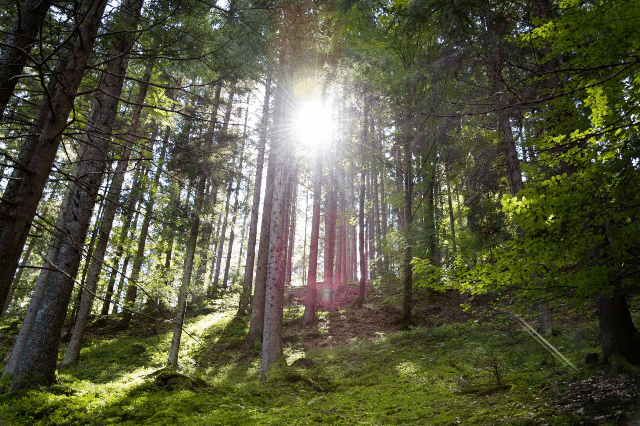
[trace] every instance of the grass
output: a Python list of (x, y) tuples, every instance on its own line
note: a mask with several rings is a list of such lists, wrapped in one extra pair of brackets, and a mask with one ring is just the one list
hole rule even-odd
[[(80, 364), (60, 371), (58, 384), (49, 388), (32, 389), (0, 397), (0, 424), (19, 425), (289, 425), (322, 424), (415, 425), (496, 424), (527, 425), (542, 424), (565, 425), (581, 424), (588, 416), (558, 410), (553, 401), (573, 383), (602, 372), (583, 367), (577, 372), (563, 365), (513, 322), (503, 318), (480, 323), (472, 321), (391, 333), (380, 331), (372, 336), (348, 338), (343, 344), (323, 346), (293, 342), (286, 345), (287, 366), (281, 365), (272, 369), (266, 386), (259, 382), (260, 358), (257, 348), (241, 349), (240, 345), (249, 321), (234, 319), (231, 310), (189, 318), (187, 328), (195, 339), (183, 334), (179, 372), (164, 369), (171, 338), (170, 332), (144, 338), (130, 336), (94, 338), (87, 341), (82, 351)], [(597, 324), (592, 321), (550, 338), (551, 343), (576, 365), (580, 365), (586, 353), (598, 351)], [(328, 340), (323, 322), (315, 329), (292, 325), (298, 334), (317, 335), (324, 343)], [(299, 315), (298, 309), (288, 309), (288, 319)], [(352, 311), (342, 310), (340, 316), (356, 315)], [(323, 321), (328, 321), (329, 315), (322, 313)]]

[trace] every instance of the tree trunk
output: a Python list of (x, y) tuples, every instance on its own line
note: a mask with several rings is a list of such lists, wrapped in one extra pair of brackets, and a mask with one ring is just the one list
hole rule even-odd
[[(106, 166), (108, 148), (117, 110), (118, 100), (122, 89), (127, 63), (126, 54), (133, 42), (132, 34), (119, 35), (114, 59), (110, 61), (100, 83), (100, 90), (96, 95), (87, 126), (85, 144), (75, 190), (63, 226), (63, 233), (57, 255), (53, 263), (55, 271), (51, 273), (45, 287), (42, 302), (23, 352), (15, 369), (12, 379), (11, 389), (16, 390), (26, 387), (40, 384), (49, 385), (54, 382), (60, 334), (68, 306), (82, 254), (82, 245), (77, 243), (85, 239), (98, 192)], [(131, 29), (136, 27), (132, 24), (138, 20), (142, 1), (132, 0), (123, 6), (120, 18), (132, 22)]]
[(43, 120), (36, 120), (30, 132), (35, 136), (26, 140), (22, 147), (18, 160), (19, 167), (15, 167), (10, 180), (3, 195), (3, 201), (0, 205), (0, 306), (4, 306), (8, 292), (27, 238), (29, 229), (53, 164), (62, 134), (67, 124), (67, 119), (73, 105), (73, 101), (86, 67), (88, 59), (92, 53), (97, 33), (107, 1), (98, 0), (91, 3), (88, 9), (70, 58), (64, 65), (61, 77), (66, 83), (57, 85), (51, 97), (45, 95), (39, 115)]
[[(236, 170), (237, 174), (237, 180), (234, 195), (234, 201), (232, 218), (230, 228), (230, 232), (228, 248), (223, 281), (223, 288), (228, 288), (228, 281), (235, 234), (234, 230), (237, 218), (239, 203), (239, 192), (242, 182), (242, 175), (245, 143), (247, 135), (246, 132), (246, 126), (248, 118), (248, 107), (245, 116), (245, 128), (242, 139), (240, 150), (240, 155), (238, 167)], [(237, 150), (236, 155), (237, 157)]]
[(276, 166), (276, 156), (274, 143), (272, 143), (267, 171), (266, 184), (261, 227), (261, 231), (258, 254), (254, 294), (253, 298), (251, 318), (247, 342), (252, 345), (258, 340), (262, 339), (264, 324), (265, 294), (266, 290), (267, 271), (270, 240), (270, 232), (271, 214), (273, 203), (273, 195)]
[[(119, 237), (115, 255), (111, 263), (112, 267), (110, 276), (105, 294), (105, 299), (101, 311), (101, 315), (108, 315), (110, 304), (114, 302), (114, 314), (118, 305), (112, 300), (114, 295), (119, 295), (121, 288), (118, 292), (114, 293), (115, 282), (118, 274), (118, 267), (121, 258), (124, 252), (125, 244), (133, 221), (134, 230), (137, 224), (138, 212), (137, 206), (140, 201), (142, 193), (138, 185), (143, 172), (138, 167), (134, 174), (131, 190), (122, 218), (122, 226)], [(122, 274), (125, 274), (128, 264), (128, 257), (122, 269)], [(135, 220), (133, 220), (134, 216), (135, 211)], [(146, 170), (144, 173), (146, 175)]]
[[(230, 179), (227, 188), (227, 195), (225, 205), (222, 227), (220, 231), (220, 236), (218, 245), (217, 249), (215, 270), (212, 287), (211, 295), (215, 298), (218, 293), (219, 285), (219, 279), (224, 247), (229, 209), (231, 193), (232, 193), (232, 179)], [(227, 287), (222, 287), (225, 289)]]
[(361, 308), (363, 304), (366, 288), (367, 270), (365, 250), (365, 226), (364, 219), (365, 197), (365, 188), (366, 172), (362, 170), (361, 179), (362, 181), (360, 190), (358, 219), (359, 223), (359, 241), (360, 275), (358, 296), (354, 303), (354, 307)]
[[(264, 384), (270, 365), (282, 355), (282, 326), (284, 285), (286, 262), (286, 216), (288, 212), (286, 203), (288, 182), (291, 178), (291, 173), (287, 172), (291, 159), (287, 154), (287, 131), (282, 131), (274, 135), (275, 147), (275, 175), (272, 187), (272, 196), (273, 204), (270, 216), (270, 244), (268, 252), (268, 261), (265, 288), (264, 317), (262, 341), (261, 380)], [(288, 129), (287, 114), (288, 110), (285, 95), (288, 91), (288, 82), (280, 78), (276, 101), (275, 126), (281, 125), (283, 129)]]
[(629, 362), (636, 365), (640, 364), (640, 334), (635, 327), (632, 320), (626, 298), (625, 294), (618, 294), (612, 297), (599, 294), (596, 297), (596, 306), (598, 310), (601, 338), (601, 344), (605, 361), (611, 361), (611, 357), (617, 355), (624, 357)]
[(292, 265), (293, 253), (295, 238), (295, 233), (297, 205), (297, 193), (298, 187), (297, 183), (298, 171), (298, 167), (296, 166), (291, 176), (290, 181), (293, 186), (290, 193), (291, 199), (289, 203), (290, 207), (289, 220), (288, 236), (286, 269), (285, 278), (285, 283), (291, 284), (292, 278)]
[(317, 281), (318, 247), (320, 220), (321, 194), (322, 178), (322, 158), (320, 153), (317, 153), (314, 178), (314, 185), (313, 208), (309, 255), (309, 266), (307, 280), (307, 286), (305, 300), (305, 308), (302, 321), (304, 325), (313, 324), (317, 321), (316, 313), (317, 291), (316, 285)]
[(27, 62), (32, 45), (36, 43), (44, 19), (51, 4), (51, 0), (25, 0), (18, 8), (18, 14), (3, 43), (0, 53), (0, 121), (2, 121), (5, 109), (14, 91), (20, 76)]
[(201, 170), (193, 212), (193, 219), (189, 239), (186, 250), (183, 277), (177, 304), (177, 310), (170, 350), (167, 364), (170, 366), (177, 366), (178, 362), (178, 357), (182, 331), (186, 309), (186, 303), (187, 289), (190, 283), (197, 240), (200, 220), (199, 219), (199, 213), (202, 206), (205, 188), (205, 173)]
[(335, 249), (335, 230), (336, 220), (337, 198), (335, 195), (336, 184), (335, 179), (335, 159), (330, 157), (334, 154), (330, 153), (329, 168), (329, 177), (330, 185), (326, 195), (325, 208), (325, 230), (324, 253), (324, 280), (325, 286), (329, 291), (329, 301), (333, 301), (334, 285), (333, 276)]
[(257, 227), (261, 194), (263, 168), (269, 118), (269, 102), (271, 91), (271, 74), (268, 70), (266, 83), (259, 142), (258, 155), (256, 162), (256, 175), (255, 180), (248, 242), (247, 247), (247, 254), (242, 293), (240, 297), (238, 313), (240, 315), (246, 314), (250, 299), (253, 286), (253, 272), (255, 261), (255, 248), (257, 237)]
[[(77, 313), (72, 336), (61, 365), (69, 365), (78, 361), (82, 342), (87, 322), (91, 313), (94, 297), (96, 293), (99, 276), (101, 271), (116, 212), (117, 204), (120, 198), (120, 194), (128, 167), (130, 154), (138, 127), (144, 101), (147, 91), (153, 66), (152, 62), (148, 62), (144, 79), (141, 85), (133, 115), (131, 127), (125, 139), (125, 143), (121, 157), (116, 168), (112, 183), (109, 189), (99, 231), (99, 238), (95, 250), (93, 251), (91, 267), (87, 279), (84, 283), (85, 289)], [(155, 174), (159, 181), (159, 171)]]

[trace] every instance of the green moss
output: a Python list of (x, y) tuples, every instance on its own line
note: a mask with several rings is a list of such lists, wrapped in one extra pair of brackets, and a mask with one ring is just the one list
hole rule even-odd
[(636, 374), (640, 373), (640, 368), (636, 367), (629, 363), (625, 357), (621, 355), (616, 354), (610, 356), (608, 361), (611, 368), (611, 372), (615, 374)]
[[(198, 340), (185, 337), (178, 370), (164, 368), (172, 333), (142, 338), (126, 337), (89, 340), (82, 351), (80, 364), (62, 370), (59, 385), (0, 396), (0, 417), (13, 425), (63, 426), (78, 425), (173, 425), (394, 424), (452, 425), (458, 423), (480, 425), (508, 424), (515, 425), (543, 424), (572, 425), (577, 420), (545, 407), (544, 398), (557, 394), (563, 383), (579, 380), (579, 376), (544, 362), (547, 351), (523, 331), (501, 324), (459, 324), (428, 328), (415, 327), (407, 331), (352, 339), (348, 345), (305, 348), (297, 342), (287, 351), (291, 365), (282, 357), (272, 365), (266, 386), (259, 383), (260, 351), (236, 345), (246, 332), (248, 321), (235, 319), (232, 314), (220, 312), (189, 318), (187, 327)], [(550, 342), (574, 362), (593, 350), (591, 339), (578, 338), (568, 332), (549, 338)], [(329, 315), (321, 311), (322, 319)]]

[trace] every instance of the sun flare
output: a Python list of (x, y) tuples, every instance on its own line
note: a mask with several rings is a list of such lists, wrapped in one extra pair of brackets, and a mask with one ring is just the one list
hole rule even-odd
[(334, 130), (332, 111), (318, 99), (312, 99), (303, 103), (298, 109), (295, 120), (295, 131), (300, 143), (307, 149), (315, 150), (319, 149), (330, 141)]

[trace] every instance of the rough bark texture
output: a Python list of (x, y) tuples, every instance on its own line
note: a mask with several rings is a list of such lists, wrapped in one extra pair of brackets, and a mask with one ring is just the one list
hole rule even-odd
[[(11, 354), (5, 365), (4, 374), (12, 374), (21, 355), (34, 323), (44, 292), (46, 283), (51, 272), (51, 263), (57, 254), (59, 246), (59, 237), (71, 200), (71, 195), (75, 188), (75, 184), (72, 180), (68, 185), (62, 202), (59, 209), (55, 227), (56, 232), (49, 245), (44, 261), (44, 266), (46, 268), (41, 270), (20, 329), (13, 346)], [(77, 163), (72, 173), (73, 178), (77, 177), (79, 166)]]
[[(274, 182), (272, 186), (272, 197), (273, 203), (269, 226), (270, 243), (268, 253), (268, 261), (265, 288), (264, 316), (262, 344), (261, 380), (264, 384), (270, 365), (282, 355), (282, 327), (284, 284), (286, 263), (286, 217), (288, 210), (286, 205), (288, 181), (291, 175), (287, 170), (288, 157), (286, 154), (287, 130), (281, 130), (275, 138), (275, 171)], [(280, 129), (287, 129), (287, 119), (286, 94), (287, 82), (280, 78), (279, 85), (275, 100), (276, 108), (275, 116), (276, 126), (281, 125)]]
[[(53, 263), (56, 270), (50, 274), (34, 324), (22, 354), (14, 372), (11, 386), (13, 390), (36, 384), (48, 385), (54, 382), (60, 334), (73, 288), (75, 276), (78, 270), (83, 250), (81, 243), (85, 239), (101, 181), (105, 170), (110, 137), (115, 121), (119, 96), (121, 92), (127, 65), (126, 53), (129, 49), (133, 41), (130, 34), (118, 37), (114, 51), (115, 57), (109, 63), (100, 83), (100, 90), (96, 95), (87, 126), (85, 146), (82, 156), (76, 187), (63, 226), (63, 233), (57, 255)], [(133, 0), (124, 4), (121, 19), (135, 22), (142, 5), (141, 0)]]
[(112, 228), (120, 195), (126, 172), (128, 168), (130, 154), (134, 141), (134, 136), (137, 131), (144, 101), (151, 76), (152, 64), (149, 62), (137, 99), (132, 119), (132, 124), (126, 139), (122, 154), (115, 171), (109, 190), (99, 230), (98, 242), (92, 256), (92, 261), (90, 270), (84, 285), (86, 290), (82, 293), (82, 298), (77, 313), (72, 336), (61, 365), (68, 365), (78, 361), (83, 337), (88, 319), (90, 315), (96, 290)]
[(74, 98), (85, 70), (88, 58), (92, 54), (96, 36), (107, 1), (99, 0), (90, 4), (71, 55), (62, 67), (61, 76), (66, 83), (58, 85), (50, 97), (43, 101), (43, 107), (37, 115), (43, 119), (36, 119), (30, 133), (34, 135), (23, 144), (18, 159), (19, 167), (14, 168), (12, 176), (3, 195), (3, 201), (0, 205), (0, 307), (4, 304), (35, 213), (54, 161), (56, 153), (72, 107)]
[(19, 14), (16, 18), (13, 25), (4, 40), (0, 53), (0, 121), (2, 120), (5, 109), (13, 93), (23, 69), (27, 62), (29, 53), (33, 44), (37, 41), (37, 36), (42, 26), (43, 21), (51, 4), (51, 0), (25, 0), (18, 8)]
[(272, 140), (272, 145), (268, 163), (264, 203), (263, 208), (261, 227), (261, 232), (259, 244), (254, 294), (253, 298), (251, 318), (248, 337), (248, 341), (251, 345), (257, 340), (262, 340), (264, 321), (265, 293), (266, 289), (267, 270), (269, 247), (271, 214), (273, 203), (273, 187), (275, 178), (276, 164), (275, 151)]
[(601, 338), (601, 344), (605, 361), (611, 361), (611, 357), (616, 355), (623, 356), (629, 362), (636, 365), (640, 364), (640, 334), (635, 327), (632, 320), (626, 298), (625, 294), (619, 294), (612, 297), (601, 295), (596, 295), (596, 306), (598, 310)]

